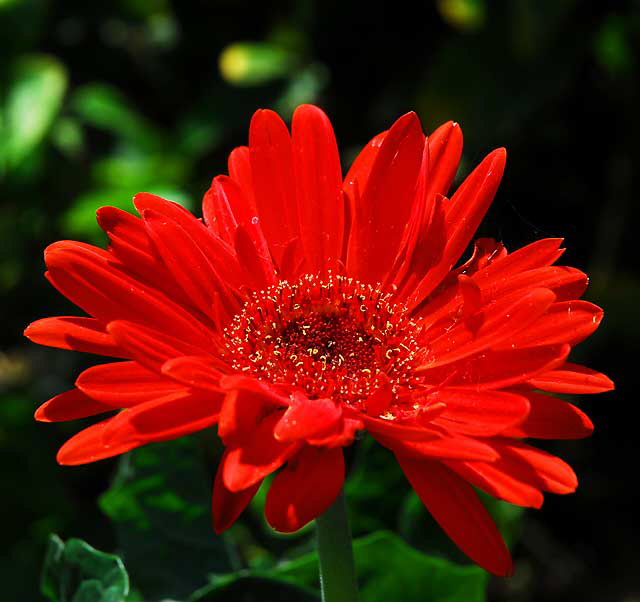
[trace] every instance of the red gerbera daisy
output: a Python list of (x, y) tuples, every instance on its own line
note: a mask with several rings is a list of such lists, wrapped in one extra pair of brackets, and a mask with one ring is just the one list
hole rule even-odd
[(342, 450), (363, 428), (394, 453), (413, 488), (441, 526), (467, 555), (491, 572), (502, 575), (511, 572), (511, 558), (497, 530), (471, 485), (517, 505), (539, 507), (543, 491), (573, 492), (577, 479), (566, 463), (523, 442), (525, 438), (579, 438), (592, 432), (592, 422), (575, 406), (545, 393), (596, 393), (613, 388), (607, 376), (565, 361), (572, 347), (597, 329), (603, 311), (580, 299), (588, 278), (575, 268), (552, 266), (562, 252), (559, 239), (544, 239), (511, 253), (492, 239), (478, 239), (471, 259), (454, 269), (493, 198), (505, 167), (505, 149), (495, 150), (471, 173), (450, 199), (446, 197), (461, 157), (462, 135), (457, 124), (449, 121), (426, 139), (416, 114), (408, 113), (363, 148), (343, 182), (335, 138), (328, 118), (315, 106), (301, 106), (294, 114), (291, 134), (276, 113), (261, 109), (252, 118), (248, 146), (235, 149), (229, 158), (229, 176), (217, 176), (203, 199), (203, 221), (174, 203), (144, 192), (133, 198), (140, 218), (109, 206), (98, 210), (98, 221), (111, 240), (107, 251), (80, 242), (64, 241), (50, 245), (45, 254), (50, 283), (91, 316), (45, 318), (27, 327), (26, 336), (38, 343), (123, 359), (81, 372), (75, 387), (40, 406), (35, 418), (45, 421), (67, 420), (121, 410), (70, 439), (58, 452), (60, 464), (81, 464), (120, 454), (146, 443), (171, 439), (215, 424), (226, 447), (213, 487), (213, 512), (216, 531), (223, 531), (237, 519), (266, 476), (277, 471), (266, 497), (266, 519), (277, 531), (293, 532), (322, 513), (340, 493), (345, 473)]

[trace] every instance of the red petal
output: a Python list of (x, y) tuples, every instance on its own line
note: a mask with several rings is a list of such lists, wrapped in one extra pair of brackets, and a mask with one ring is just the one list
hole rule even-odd
[(195, 387), (208, 389), (214, 391), (221, 391), (220, 380), (222, 374), (219, 368), (222, 367), (209, 356), (181, 356), (165, 362), (162, 366), (162, 373), (184, 384)]
[(557, 238), (549, 238), (536, 241), (511, 253), (488, 265), (477, 273), (478, 282), (484, 287), (506, 278), (512, 277), (527, 271), (551, 265), (564, 252), (559, 247), (563, 239)]
[(341, 406), (331, 399), (310, 399), (298, 392), (292, 392), (289, 407), (276, 425), (274, 432), (275, 438), (281, 441), (292, 441), (304, 439), (308, 437), (319, 436), (329, 431), (335, 427), (342, 416)]
[(238, 263), (231, 247), (218, 237), (208, 228), (198, 220), (187, 210), (178, 204), (149, 193), (140, 193), (134, 196), (134, 204), (141, 214), (148, 210), (158, 213), (179, 225), (192, 238), (196, 245), (215, 267), (223, 281), (233, 288), (238, 288), (243, 284), (239, 277), (240, 273)]
[(439, 259), (427, 272), (411, 297), (410, 304), (417, 305), (439, 284), (460, 257), (472, 238), (494, 197), (502, 177), (506, 160), (506, 150), (498, 149), (488, 155), (482, 162), (465, 180), (450, 200), (445, 206), (444, 221), (440, 229), (444, 230), (440, 235), (444, 234), (445, 246)]
[(475, 562), (493, 574), (504, 576), (512, 574), (512, 564), (509, 552), (499, 532), (490, 516), (469, 485), (454, 473), (440, 463), (417, 460), (401, 456), (396, 456), (409, 481), (421, 500), (449, 537)]
[(500, 460), (496, 462), (496, 465), (520, 480), (537, 488), (559, 494), (564, 494), (574, 492), (578, 482), (575, 474), (571, 467), (559, 458), (548, 453), (530, 446), (520, 441), (512, 440), (499, 441), (494, 439), (491, 444), (500, 455)]
[[(384, 438), (412, 441), (426, 441), (435, 439), (442, 436), (441, 430), (435, 430), (420, 426), (414, 426), (396, 423), (392, 420), (381, 419), (366, 415), (362, 415), (362, 419), (368, 431), (375, 437), (378, 435)], [(445, 406), (433, 404), (434, 405), (426, 409), (428, 413), (425, 419), (429, 420), (434, 417), (443, 410)], [(433, 406), (434, 412), (430, 411)]]
[(168, 395), (162, 398), (140, 404), (130, 409), (125, 409), (110, 420), (103, 433), (103, 441), (105, 446), (122, 444), (128, 441), (144, 443), (169, 440), (207, 428), (217, 422), (221, 403), (221, 395), (186, 392), (181, 392)]
[(352, 199), (359, 198), (365, 188), (374, 163), (380, 148), (388, 132), (384, 131), (372, 138), (364, 148), (360, 152), (355, 159), (344, 180), (344, 192)]
[(504, 470), (500, 469), (495, 463), (475, 462), (467, 462), (447, 461), (446, 465), (473, 485), (495, 497), (520, 506), (538, 508), (542, 506), (543, 496), (539, 489), (529, 484), (522, 482)]
[(450, 430), (470, 435), (487, 436), (495, 435), (523, 421), (529, 412), (529, 403), (526, 397), (518, 394), (499, 391), (480, 391), (463, 388), (443, 388), (429, 395), (429, 401), (445, 403), (446, 407), (435, 419), (435, 423)]
[(364, 282), (376, 282), (382, 280), (391, 267), (398, 251), (410, 214), (419, 170), (422, 160), (424, 138), (418, 118), (414, 113), (409, 113), (396, 121), (385, 137), (377, 154), (365, 187), (355, 207), (355, 215), (352, 225), (347, 260), (347, 271)]
[(207, 343), (206, 328), (192, 315), (158, 291), (146, 286), (113, 266), (113, 257), (107, 252), (89, 245), (70, 241), (62, 241), (49, 246), (45, 252), (46, 263), (49, 269), (48, 276), (53, 285), (64, 295), (88, 313), (104, 322), (109, 322), (115, 318), (140, 322), (163, 329), (170, 323), (173, 332), (182, 339), (197, 344)]
[(496, 459), (498, 455), (492, 447), (486, 443), (477, 439), (456, 435), (444, 435), (439, 438), (425, 441), (409, 440), (394, 440), (374, 434), (373, 436), (381, 443), (396, 453), (424, 460), (430, 460), (435, 458), (465, 460), (491, 461)]
[(461, 129), (457, 123), (449, 121), (435, 130), (427, 139), (428, 161), (428, 183), (426, 195), (429, 200), (437, 194), (446, 195), (456, 174), (462, 151), (463, 141)]
[(493, 299), (519, 289), (527, 289), (540, 287), (552, 290), (556, 295), (556, 301), (575, 299), (581, 295), (586, 288), (588, 281), (586, 274), (574, 268), (562, 266), (547, 266), (513, 274), (506, 274), (500, 279), (496, 279), (488, 285), (482, 278), (482, 272), (473, 279), (481, 287), (485, 300)]
[[(250, 149), (244, 145), (236, 148), (230, 153), (228, 161), (228, 168), (230, 177), (238, 184), (251, 208), (255, 209), (252, 169), (251, 168)], [(256, 209), (254, 215), (258, 214)]]
[(298, 236), (298, 211), (296, 198), (293, 161), (290, 136), (286, 126), (280, 117), (272, 110), (259, 110), (254, 114), (250, 124), (249, 143), (253, 185), (255, 193), (255, 199), (263, 230), (270, 245), (270, 250), (278, 264), (288, 241)]
[(127, 272), (135, 275), (136, 279), (149, 284), (164, 293), (170, 298), (188, 304), (190, 300), (176, 284), (170, 276), (158, 256), (141, 219), (114, 207), (102, 207), (97, 212), (98, 222), (108, 235), (110, 240), (109, 251), (126, 266)]
[(106, 206), (98, 209), (96, 213), (97, 221), (100, 226), (109, 236), (111, 240), (116, 239), (120, 242), (126, 244), (142, 253), (152, 256), (154, 255), (154, 249), (144, 228), (142, 221), (137, 217), (116, 207)]
[(60, 348), (113, 357), (126, 357), (126, 353), (119, 349), (112, 337), (106, 332), (102, 323), (94, 318), (78, 317), (52, 317), (35, 321), (27, 327), (24, 333), (27, 338), (36, 343)]
[(220, 466), (217, 471), (213, 487), (212, 504), (212, 511), (214, 523), (214, 530), (219, 535), (231, 526), (237, 519), (251, 501), (261, 485), (262, 481), (259, 481), (250, 487), (235, 493), (226, 488), (223, 481), (222, 474), (222, 467), (226, 459), (226, 451), (221, 461)]
[[(602, 320), (603, 314), (602, 309), (588, 302), (580, 300), (572, 300), (553, 304), (544, 315), (526, 328), (515, 334), (509, 342), (508, 348), (518, 348), (565, 343), (574, 345), (583, 340), (596, 330)], [(500, 344), (498, 343), (493, 347), (500, 348)]]
[(111, 457), (124, 453), (142, 445), (143, 443), (130, 440), (113, 445), (105, 446), (103, 442), (103, 435), (104, 431), (111, 419), (107, 419), (83, 430), (76, 434), (63, 445), (58, 452), (57, 457), (58, 463), (62, 465), (78, 465), (92, 462)]
[(213, 332), (208, 345), (209, 349), (195, 346), (180, 339), (151, 328), (146, 327), (136, 323), (123, 320), (116, 320), (108, 324), (107, 329), (121, 347), (126, 351), (139, 363), (153, 371), (160, 372), (163, 365), (167, 360), (182, 356), (202, 355), (203, 351), (215, 351), (212, 342), (214, 338)]
[(73, 420), (115, 410), (113, 406), (92, 399), (77, 389), (72, 389), (54, 397), (40, 406), (35, 413), (35, 419), (44, 422), (53, 422)]
[[(235, 196), (242, 200), (241, 205), (247, 205), (243, 197), (238, 185), (227, 176), (221, 176), (214, 177), (210, 188), (203, 197), (202, 208), (204, 221), (218, 236), (228, 244), (232, 244), (237, 222), (232, 209), (233, 201), (229, 198)], [(223, 182), (228, 184), (226, 187)]]
[(277, 279), (274, 265), (257, 222), (253, 224), (241, 225), (236, 229), (234, 241), (236, 253), (246, 279), (250, 285), (257, 289), (265, 288), (276, 283)]
[(135, 362), (117, 362), (93, 366), (81, 373), (76, 381), (76, 386), (86, 395), (94, 400), (103, 402), (116, 407), (128, 407), (173, 393), (185, 391), (185, 387), (179, 383), (150, 371)]
[(539, 316), (553, 303), (555, 296), (549, 289), (533, 289), (500, 300), (484, 308), (480, 316), (484, 321), (477, 330), (470, 326), (470, 320), (461, 320), (451, 329), (444, 328), (444, 333), (430, 342), (428, 359), (417, 370), (429, 369), (451, 363), (490, 347), (494, 348), (504, 341), (511, 341), (516, 333), (533, 322), (537, 324), (540, 320)]
[(344, 481), (345, 471), (342, 448), (322, 448), (307, 446), (289, 460), (285, 468), (276, 475), (267, 494), (265, 505), (265, 515), (268, 523), (277, 531), (288, 533), (296, 531), (321, 514), (331, 505), (340, 492)]
[(472, 386), (478, 390), (497, 389), (525, 382), (537, 375), (555, 368), (564, 362), (571, 348), (567, 345), (553, 345), (549, 346), (503, 351), (485, 351), (480, 354), (466, 358), (443, 367), (425, 371), (425, 375), (432, 383), (437, 384), (447, 381), (447, 386)]
[[(210, 315), (212, 307), (216, 304), (218, 296), (231, 297), (228, 287), (222, 280), (217, 270), (190, 234), (190, 229), (184, 228), (178, 223), (163, 215), (147, 208), (143, 213), (143, 217), (146, 229), (166, 267), (179, 287), (183, 289), (190, 300), (191, 304), (199, 309), (206, 318)], [(192, 228), (202, 228), (201, 224), (193, 218)]]
[(609, 391), (614, 389), (614, 383), (605, 375), (589, 368), (568, 362), (560, 367), (552, 370), (546, 371), (529, 380), (529, 382), (533, 387), (552, 392), (563, 393), (597, 393)]
[(315, 446), (328, 447), (343, 447), (351, 444), (355, 437), (356, 432), (364, 428), (362, 420), (351, 418), (344, 418), (337, 423), (335, 430), (326, 433), (324, 432), (307, 439), (308, 443)]
[[(227, 393), (225, 397), (220, 417), (218, 433), (227, 446), (237, 446), (251, 440), (254, 431), (262, 419), (268, 414), (279, 408), (285, 408), (289, 402), (288, 398), (284, 398), (273, 393), (268, 388), (257, 381), (251, 381), (256, 384), (251, 388), (244, 387), (234, 388)], [(225, 381), (223, 377), (222, 385), (225, 389)]]
[(325, 113), (313, 105), (302, 105), (295, 110), (292, 123), (292, 148), (299, 216), (300, 239), (305, 253), (307, 268), (310, 272), (324, 274), (327, 269), (335, 269), (341, 257), (342, 243), (344, 228), (344, 200), (342, 194), (342, 177), (338, 150), (332, 126)]
[(225, 485), (231, 492), (238, 492), (255, 484), (284, 464), (299, 448), (299, 444), (284, 443), (276, 440), (273, 434), (273, 430), (280, 416), (276, 414), (265, 418), (256, 426), (252, 433), (251, 439), (244, 442), (242, 446), (228, 448), (222, 467), (222, 476)]
[(531, 391), (525, 393), (529, 401), (531, 409), (527, 418), (520, 424), (505, 431), (503, 435), (509, 437), (528, 437), (544, 439), (577, 439), (589, 436), (593, 432), (594, 426), (588, 416), (575, 406), (565, 401), (549, 395), (545, 395)]

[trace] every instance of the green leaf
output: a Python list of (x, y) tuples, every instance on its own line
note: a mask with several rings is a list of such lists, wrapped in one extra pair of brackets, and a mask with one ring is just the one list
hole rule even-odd
[[(384, 602), (400, 599), (405, 602), (484, 602), (488, 573), (476, 566), (461, 566), (443, 559), (426, 555), (411, 547), (391, 531), (379, 531), (368, 536), (354, 540), (354, 551), (356, 567), (362, 602)], [(193, 595), (188, 602), (211, 602), (219, 600), (317, 600), (319, 585), (317, 552), (313, 552), (267, 570), (240, 571), (234, 574), (213, 577), (209, 585)], [(279, 591), (277, 582), (288, 583), (299, 588), (288, 591), (291, 597), (280, 597), (273, 592)], [(245, 589), (255, 592), (245, 598), (240, 595)]]
[(117, 556), (98, 551), (82, 540), (70, 539), (65, 543), (56, 535), (51, 534), (44, 565), (41, 584), (41, 591), (52, 602), (124, 602), (129, 592), (129, 581), (127, 573), (121, 561)]
[[(425, 555), (410, 546), (391, 531), (381, 531), (354, 541), (354, 551), (356, 567), (362, 602), (384, 602), (397, 599), (400, 591), (403, 602), (481, 602), (485, 599), (484, 593), (488, 576), (486, 572), (475, 566), (460, 566), (443, 559)], [(313, 553), (290, 563), (277, 570), (280, 578), (307, 585), (317, 584), (317, 555)]]
[(78, 115), (87, 123), (93, 126), (110, 132), (134, 145), (147, 151), (157, 150), (161, 145), (161, 137), (153, 125), (146, 121), (129, 103), (122, 93), (110, 85), (98, 83), (84, 85), (75, 92), (71, 101), (71, 105)]
[(123, 456), (113, 485), (100, 499), (100, 507), (116, 524), (120, 546), (132, 580), (146, 599), (172, 598), (181, 599), (206, 584), (208, 573), (226, 573), (232, 569), (223, 538), (216, 536), (212, 529), (210, 503), (212, 476), (204, 461), (204, 448), (199, 445), (200, 439), (193, 437), (145, 447)]
[(13, 79), (10, 85), (4, 108), (4, 117), (2, 125), (2, 155), (8, 167), (13, 168), (26, 159), (44, 138), (52, 124), (61, 106), (67, 84), (67, 74), (65, 69), (55, 58), (45, 55), (30, 55), (20, 60), (15, 67)]

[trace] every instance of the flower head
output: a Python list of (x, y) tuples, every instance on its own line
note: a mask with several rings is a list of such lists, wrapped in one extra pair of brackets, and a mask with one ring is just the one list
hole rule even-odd
[(73, 436), (58, 452), (60, 464), (80, 464), (120, 454), (147, 443), (172, 439), (216, 424), (225, 448), (212, 493), (215, 529), (220, 532), (233, 524), (266, 476), (276, 473), (266, 497), (265, 515), (277, 531), (293, 532), (323, 512), (340, 493), (345, 472), (342, 448), (364, 429), (394, 454), (420, 499), (458, 546), (480, 565), (499, 575), (511, 571), (509, 552), (471, 485), (517, 505), (539, 507), (543, 491), (568, 494), (578, 485), (574, 473), (565, 462), (522, 441), (527, 438), (577, 438), (589, 435), (593, 424), (578, 408), (547, 393), (595, 393), (613, 388), (607, 376), (566, 361), (572, 347), (595, 331), (602, 317), (601, 309), (580, 299), (588, 278), (577, 269), (552, 265), (561, 256), (560, 239), (544, 239), (509, 254), (501, 243), (480, 238), (470, 259), (456, 267), (496, 192), (506, 162), (504, 148), (490, 153), (450, 198), (446, 197), (461, 158), (462, 134), (451, 121), (426, 138), (414, 113), (403, 116), (364, 148), (343, 180), (332, 127), (321, 109), (306, 105), (295, 110), (291, 132), (273, 111), (259, 110), (252, 119), (248, 147), (235, 148), (229, 159), (229, 176), (216, 176), (203, 200), (203, 221), (174, 203), (144, 192), (133, 198), (140, 218), (109, 206), (98, 210), (98, 221), (111, 240), (107, 251), (71, 240), (52, 244), (45, 253), (49, 281), (89, 316), (45, 318), (30, 325), (25, 334), (35, 342), (120, 359), (82, 371), (74, 389), (56, 396), (38, 409), (36, 419), (55, 422), (111, 412), (107, 418)]

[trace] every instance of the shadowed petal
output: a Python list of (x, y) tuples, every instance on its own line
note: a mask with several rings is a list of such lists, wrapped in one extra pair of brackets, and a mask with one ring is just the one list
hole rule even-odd
[(258, 481), (248, 488), (235, 492), (230, 491), (225, 485), (222, 476), (222, 468), (226, 460), (226, 456), (228, 452), (224, 453), (220, 463), (220, 467), (217, 470), (213, 488), (212, 501), (212, 510), (214, 530), (219, 535), (231, 526), (237, 519), (251, 501), (261, 485), (262, 481)]
[(470, 485), (440, 463), (413, 459), (397, 454), (397, 459), (409, 481), (421, 500), (443, 529), (472, 560), (490, 572), (499, 576), (506, 576), (512, 574), (512, 564), (509, 552), (496, 526)]
[(276, 475), (268, 491), (265, 504), (265, 515), (268, 522), (276, 531), (287, 533), (296, 531), (321, 514), (331, 505), (338, 495), (343, 485), (345, 469), (342, 448), (323, 448), (306, 446), (287, 462), (286, 466)]
[(77, 389), (72, 389), (54, 397), (40, 406), (36, 411), (34, 416), (36, 420), (43, 422), (54, 422), (74, 420), (106, 412), (113, 411), (118, 408), (112, 405), (103, 403), (90, 398), (81, 391)]

